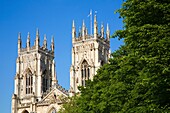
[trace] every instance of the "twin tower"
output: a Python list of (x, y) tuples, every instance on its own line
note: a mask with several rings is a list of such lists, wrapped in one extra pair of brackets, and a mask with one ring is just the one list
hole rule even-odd
[(79, 92), (78, 87), (79, 86), (85, 86), (85, 81), (89, 79), (93, 79), (93, 76), (98, 72), (96, 72), (103, 64), (108, 62), (108, 60), (110, 57), (110, 32), (108, 24), (107, 23), (106, 36), (105, 38), (104, 27), (104, 26), (102, 23), (101, 28), (99, 33), (98, 29), (97, 18), (95, 14), (94, 18), (93, 35), (89, 35), (86, 27), (84, 21), (83, 22), (82, 27), (79, 31), (79, 33), (80, 34), (76, 35), (76, 30), (74, 21), (73, 20), (72, 31), (72, 64), (70, 70), (70, 94), (71, 96), (78, 92)]
[(94, 17), (94, 24), (93, 29), (94, 34), (89, 34), (85, 25), (84, 21), (81, 29), (80, 29), (78, 34), (76, 34), (76, 29), (74, 20), (72, 26), (72, 61), (70, 69), (70, 87), (69, 92), (63, 88), (58, 83), (56, 75), (54, 56), (54, 37), (52, 37), (51, 44), (50, 48), (52, 49), (48, 50), (46, 36), (44, 36), (43, 46), (40, 46), (40, 38), (38, 28), (36, 32), (36, 37), (34, 45), (31, 48), (30, 43), (30, 34), (28, 33), (27, 39), (26, 48), (22, 48), (21, 34), (19, 32), (18, 39), (18, 56), (16, 62), (16, 72), (15, 79), (14, 94), (12, 98), (12, 113), (26, 113), (30, 112), (43, 113), (53, 113), (53, 111), (58, 111), (58, 110), (62, 104), (61, 100), (57, 97), (63, 96), (66, 97), (75, 95), (75, 93), (79, 93), (78, 86), (85, 86), (87, 79), (92, 79), (97, 72), (96, 72), (103, 64), (107, 63), (110, 56), (110, 32), (108, 24), (107, 26), (106, 33), (105, 33), (103, 24), (99, 32), (98, 27), (96, 14)]

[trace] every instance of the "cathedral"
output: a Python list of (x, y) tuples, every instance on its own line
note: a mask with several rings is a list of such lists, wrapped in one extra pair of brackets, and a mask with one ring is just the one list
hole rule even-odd
[(97, 70), (105, 63), (107, 63), (110, 56), (110, 32), (108, 24), (107, 25), (106, 33), (105, 33), (103, 24), (102, 24), (99, 32), (98, 29), (97, 18), (95, 14), (94, 18), (93, 35), (89, 34), (85, 25), (84, 20), (81, 29), (79, 29), (79, 34), (76, 34), (76, 30), (74, 20), (72, 26), (72, 62), (70, 68), (70, 87), (69, 91), (65, 89), (61, 86), (58, 83), (56, 75), (54, 56), (54, 37), (52, 37), (50, 49), (47, 48), (47, 43), (46, 36), (44, 36), (43, 46), (40, 46), (40, 40), (39, 31), (37, 28), (35, 41), (32, 47), (30, 45), (30, 34), (28, 33), (26, 46), (24, 49), (22, 46), (21, 33), (18, 34), (18, 56), (16, 60), (16, 70), (14, 86), (14, 93), (12, 97), (12, 113), (57, 113), (62, 106), (62, 99), (69, 96), (73, 96), (77, 93), (79, 93), (78, 86), (85, 86), (88, 79), (92, 80), (95, 75)]

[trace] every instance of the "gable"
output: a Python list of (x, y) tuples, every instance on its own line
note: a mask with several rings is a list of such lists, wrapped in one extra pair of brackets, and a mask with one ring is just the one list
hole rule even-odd
[(65, 98), (69, 96), (67, 95), (63, 92), (56, 88), (55, 88), (53, 89), (49, 92), (49, 93), (45, 95), (41, 101), (38, 103), (46, 103), (50, 104), (57, 103), (62, 103), (62, 98)]

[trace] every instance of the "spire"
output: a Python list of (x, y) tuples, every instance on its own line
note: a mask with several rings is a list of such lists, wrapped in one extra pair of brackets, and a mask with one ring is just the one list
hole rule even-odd
[(94, 16), (94, 38), (97, 38), (98, 36), (98, 31), (97, 20), (96, 13)]
[(110, 31), (108, 23), (107, 25), (106, 36), (106, 40), (109, 41), (110, 41)]
[(101, 38), (104, 38), (104, 26), (102, 22), (101, 27)]
[(35, 44), (37, 49), (39, 46), (39, 29), (37, 27), (36, 34), (36, 39)]
[(79, 25), (79, 37), (81, 37), (82, 36), (81, 31), (81, 27)]
[(88, 33), (88, 29), (86, 27), (86, 33), (85, 31), (87, 37)]
[(39, 39), (39, 29), (37, 27), (36, 31), (36, 35)]
[(46, 34), (44, 34), (44, 35), (43, 48), (46, 49), (47, 47), (47, 43)]
[(31, 47), (30, 46), (30, 33), (28, 31), (27, 40), (27, 48)]
[(51, 50), (53, 54), (54, 52), (54, 36), (52, 36), (51, 43)]
[(19, 31), (18, 36), (18, 40), (21, 40), (21, 33)]
[(85, 39), (85, 33), (86, 29), (85, 24), (83, 19), (82, 30), (82, 38)]
[(83, 19), (83, 23), (82, 26), (85, 27), (85, 23)]
[(19, 31), (18, 36), (18, 55), (20, 52), (22, 44), (21, 37), (21, 33)]
[(73, 19), (72, 28), (72, 40), (74, 43), (74, 39), (76, 36), (76, 32), (74, 20)]
[(73, 19), (72, 28), (75, 28), (75, 23)]
[(89, 18), (90, 16), (90, 35), (92, 35), (92, 10), (90, 10), (90, 12), (88, 16)]

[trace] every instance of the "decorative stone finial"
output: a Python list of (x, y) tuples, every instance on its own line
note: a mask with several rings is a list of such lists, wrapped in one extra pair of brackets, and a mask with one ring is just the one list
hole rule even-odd
[(36, 34), (36, 38), (35, 45), (36, 43), (36, 48), (39, 48), (39, 40), (40, 42), (39, 37), (39, 29), (37, 27)]
[(21, 33), (19, 31), (18, 36), (18, 54), (20, 54), (22, 44), (21, 37)]
[(86, 32), (85, 34), (86, 30), (85, 23), (83, 19), (82, 30), (82, 36), (84, 40), (85, 38), (85, 36)]
[(51, 45), (51, 50), (54, 54), (54, 36), (52, 34)]
[(39, 29), (37, 27), (36, 32), (36, 36), (39, 36)]
[(18, 36), (18, 40), (21, 40), (21, 33), (19, 31)]
[(46, 49), (47, 47), (47, 43), (46, 34), (44, 34), (44, 35), (43, 48)]
[(75, 23), (73, 19), (72, 25), (73, 29), (75, 27)]
[(101, 27), (101, 38), (104, 38), (104, 26), (102, 22)]
[(110, 32), (109, 25), (107, 23), (107, 28), (106, 33), (107, 31), (106, 36), (107, 41), (110, 41)]
[(85, 23), (83, 19), (83, 23), (82, 26), (85, 27)]
[(98, 31), (97, 20), (96, 13), (94, 16), (94, 38), (97, 38), (98, 36)]
[(27, 48), (31, 47), (30, 46), (30, 33), (28, 31), (27, 40)]
[(74, 39), (76, 36), (76, 32), (74, 20), (73, 19), (72, 28), (72, 39), (74, 43)]
[(86, 27), (86, 35), (88, 35), (88, 29)]
[(81, 27), (79, 25), (79, 37), (83, 36), (82, 35), (81, 31)]

